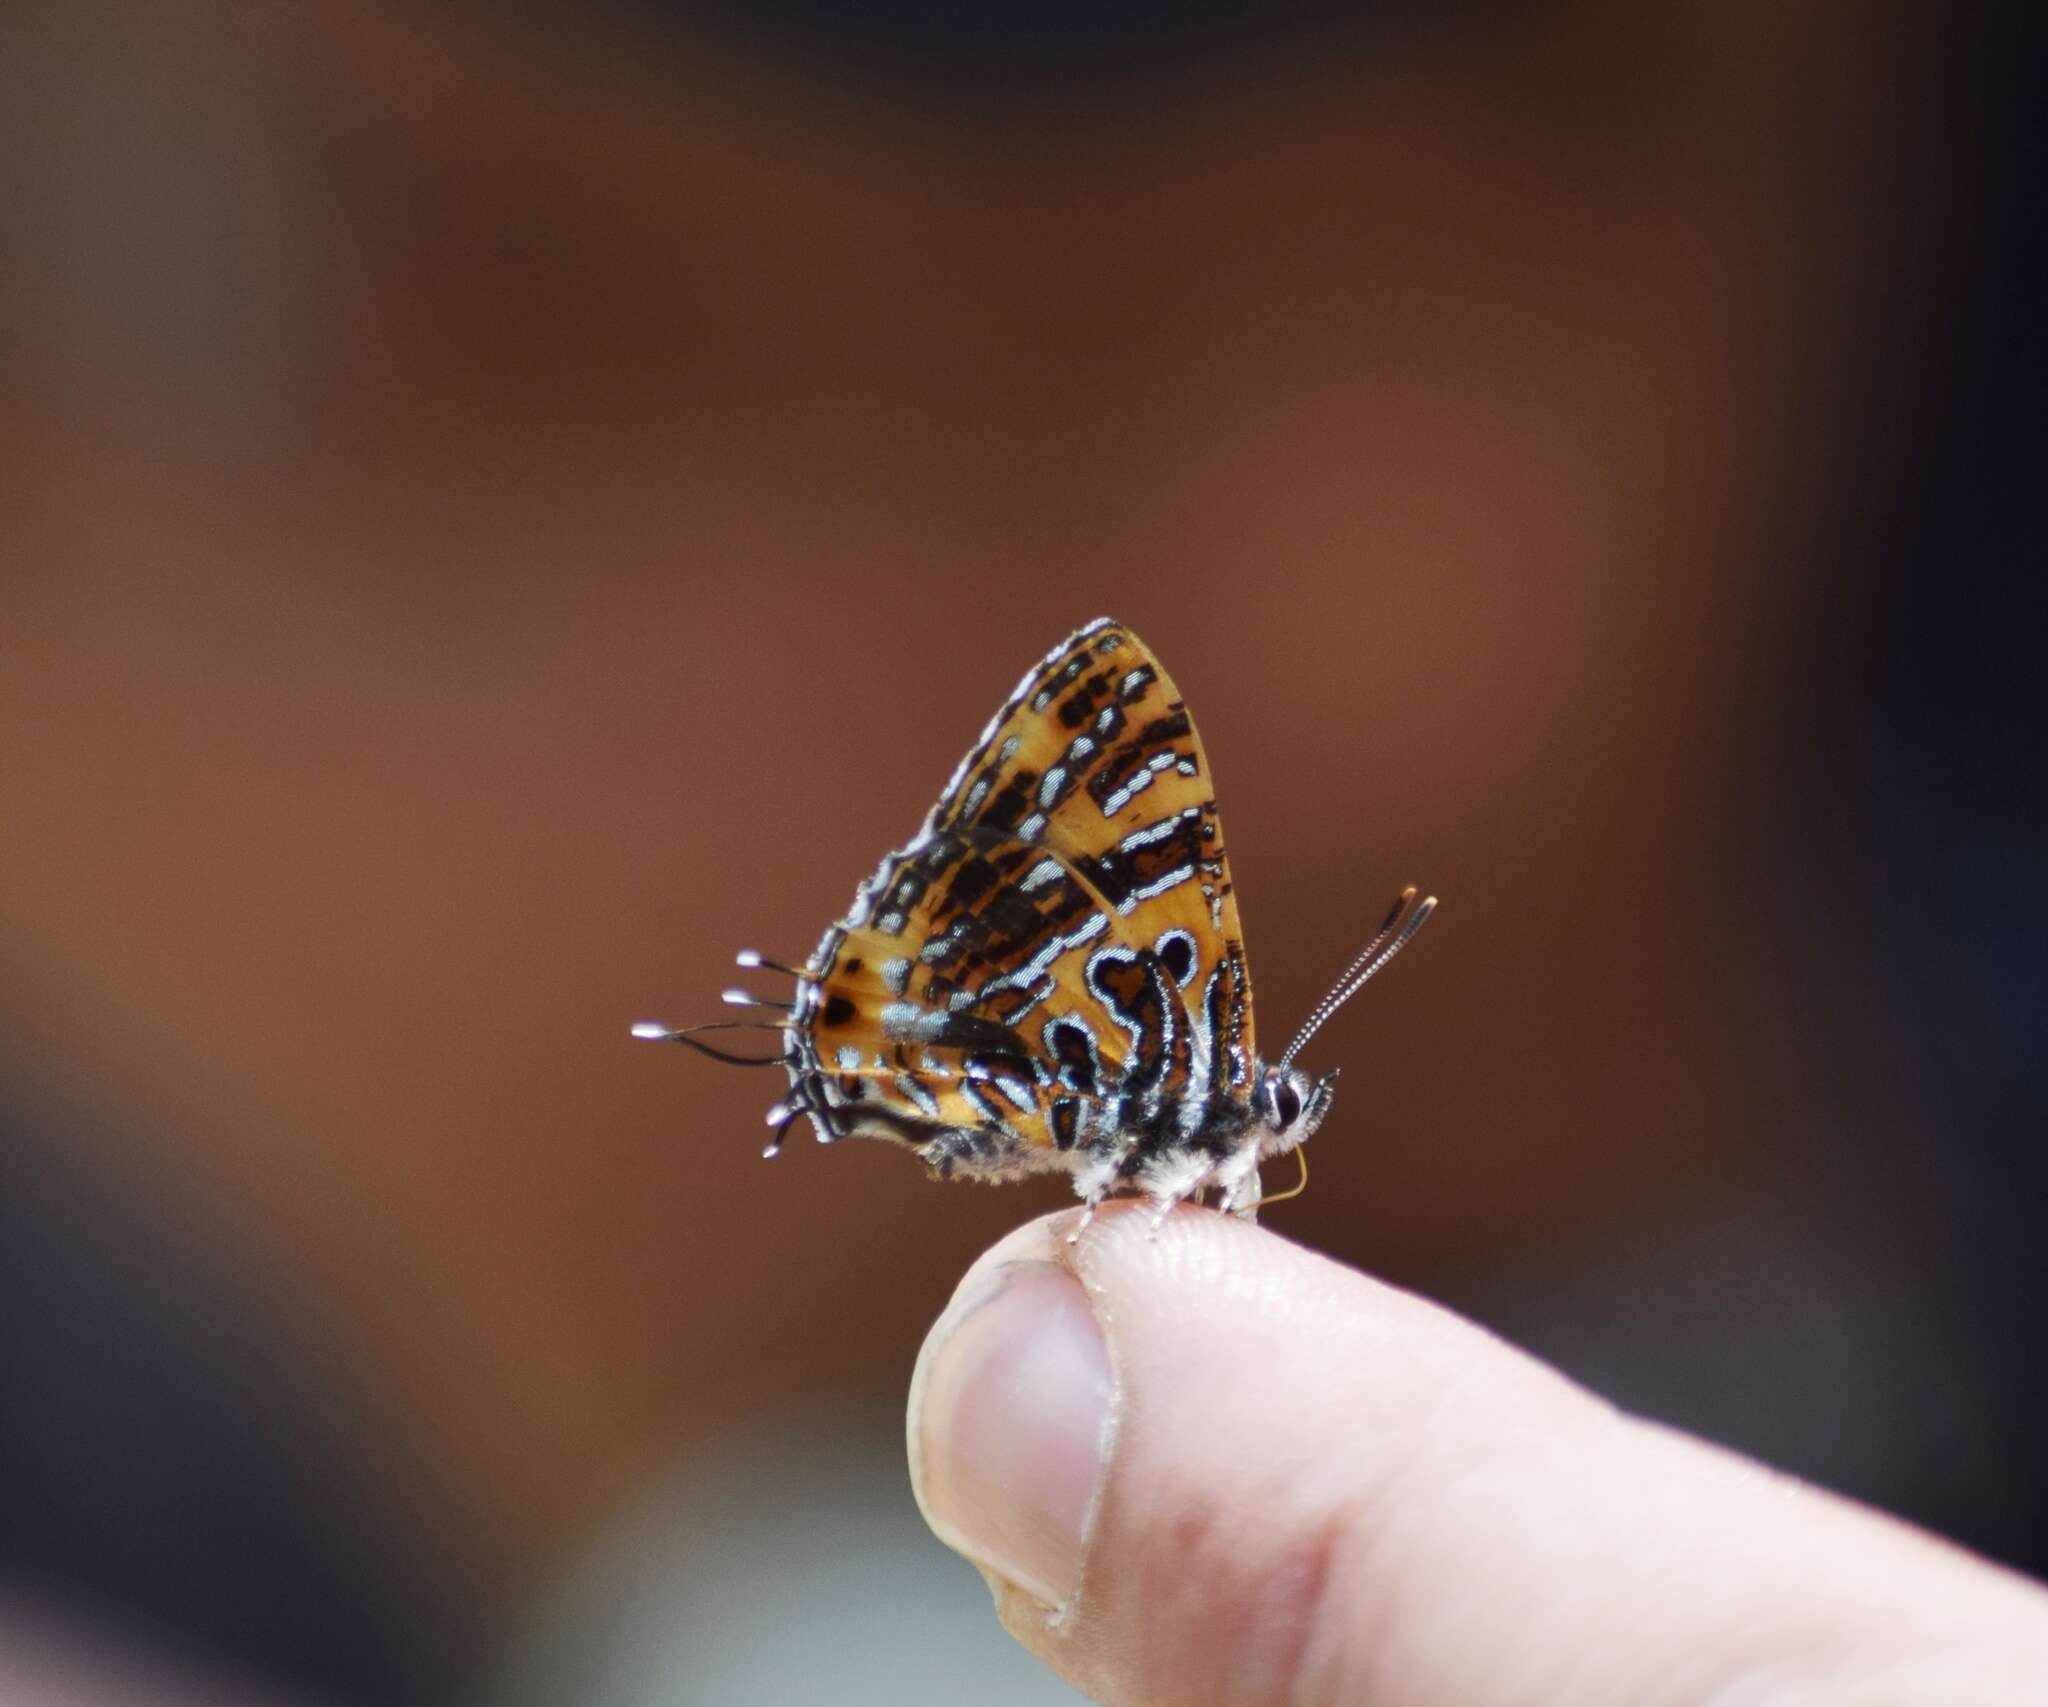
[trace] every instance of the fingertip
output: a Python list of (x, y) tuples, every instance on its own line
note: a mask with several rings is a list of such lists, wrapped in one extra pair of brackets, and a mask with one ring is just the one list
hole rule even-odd
[[(1182, 1570), (1236, 1584), (1241, 1576), (1187, 1556), (1192, 1538), (1173, 1527), (1207, 1502), (1218, 1528), (1193, 1546), (1233, 1549), (1223, 1503), (1251, 1454), (1276, 1443), (1258, 1394), (1266, 1385), (1259, 1358), (1289, 1360), (1293, 1344), (1319, 1340), (1300, 1315), (1334, 1266), (1239, 1219), (1185, 1206), (1156, 1225), (1147, 1204), (1106, 1205), (1073, 1242), (1078, 1210), (1044, 1217), (1007, 1235), (972, 1265), (920, 1351), (905, 1424), (913, 1488), (932, 1530), (989, 1576), (1005, 1626), (1081, 1688), (1108, 1692), (1101, 1656), (1128, 1649), (1116, 1630), (1163, 1580), (1178, 1592)], [(1258, 1593), (1233, 1598), (1227, 1619), (1204, 1618), (1203, 1643), (1258, 1673), (1285, 1671), (1288, 1632), (1299, 1629), (1300, 1572), (1286, 1562), (1263, 1574)], [(1139, 1440), (1128, 1449), (1119, 1437), (1132, 1413), (1143, 1420)], [(1132, 1510), (1148, 1508), (1166, 1529), (1132, 1524)], [(1182, 1438), (1192, 1420), (1202, 1441)]]
[(1085, 1289), (1064, 1266), (1027, 1253), (1035, 1247), (1028, 1239), (977, 1264), (927, 1338), (914, 1374), (906, 1425), (911, 1480), (920, 1507), (935, 1535), (992, 1575), (1052, 1609), (1063, 1605), (1073, 1592), (1108, 1449), (1113, 1385), (1107, 1346)]

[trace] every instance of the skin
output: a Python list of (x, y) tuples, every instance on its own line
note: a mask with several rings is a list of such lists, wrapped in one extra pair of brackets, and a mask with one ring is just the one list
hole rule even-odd
[(1031, 1222), (977, 1261), (925, 1344), (907, 1422), (913, 1483), (934, 1531), (984, 1569), (1004, 1625), (1052, 1670), (1103, 1703), (1609, 1704), (2039, 1701), (2048, 1675), (2048, 1592), (1932, 1536), (1671, 1430), (1629, 1416), (1458, 1317), (1234, 1218), (1184, 1207), (1151, 1235), (1143, 1206), (1111, 1205), (1071, 1244), (1072, 1212)]

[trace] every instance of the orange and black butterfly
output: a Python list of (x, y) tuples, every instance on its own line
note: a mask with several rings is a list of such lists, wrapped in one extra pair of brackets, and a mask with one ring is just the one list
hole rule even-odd
[[(731, 989), (726, 1002), (780, 1013), (778, 1018), (682, 1028), (638, 1024), (635, 1036), (683, 1042), (723, 1060), (786, 1067), (791, 1094), (768, 1111), (771, 1156), (794, 1121), (808, 1118), (821, 1142), (875, 1136), (912, 1148), (937, 1176), (1000, 1181), (1038, 1172), (1067, 1172), (1090, 1209), (1114, 1189), (1135, 1186), (1163, 1211), (1206, 1190), (1240, 1216), (1258, 1208), (1260, 1161), (1298, 1148), (1328, 1114), (1336, 1072), (1312, 1079), (1292, 1061), (1319, 1025), (1414, 936), (1436, 903), (1409, 890), (1275, 1063), (1260, 1059), (1238, 911), (1204, 751), (1182, 698), (1152, 652), (1126, 628), (1105, 617), (1083, 626), (1026, 675), (958, 767), (912, 842), (884, 859), (800, 970), (743, 951), (740, 965), (783, 972), (797, 981), (787, 1003)], [(751, 1028), (780, 1032), (781, 1054), (738, 1057), (703, 1041), (698, 1032)]]

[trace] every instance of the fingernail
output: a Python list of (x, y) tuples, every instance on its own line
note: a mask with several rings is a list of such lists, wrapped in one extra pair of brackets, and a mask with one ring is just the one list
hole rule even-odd
[(927, 1338), (913, 1383), (908, 1429), (913, 1488), (928, 1522), (945, 1544), (1051, 1606), (1064, 1604), (1076, 1584), (1089, 1512), (1104, 1456), (1113, 1382), (1106, 1344), (1080, 1283), (1049, 1262), (1017, 1262), (996, 1270), (986, 1291), (956, 1300)]

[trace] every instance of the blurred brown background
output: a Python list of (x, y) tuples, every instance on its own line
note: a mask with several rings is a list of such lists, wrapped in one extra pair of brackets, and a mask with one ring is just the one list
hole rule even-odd
[[(986, 1638), (961, 1667), (1006, 1663), (971, 1572), (914, 1534), (892, 1420), (923, 1328), (979, 1248), (1062, 1190), (939, 1188), (881, 1145), (758, 1161), (767, 1079), (629, 1043), (632, 1019), (712, 1017), (737, 946), (800, 957), (935, 790), (1018, 672), (1083, 618), (1112, 612), (1151, 641), (1195, 707), (1219, 781), (1267, 1038), (1285, 1037), (1404, 880), (1444, 896), (1442, 919), (1311, 1051), (1348, 1070), (1307, 1197), (1269, 1217), (1281, 1230), (1464, 1307), (1617, 1396), (2042, 1569), (2048, 1496), (2034, 1421), (2043, 1196), (2038, 541), (2030, 263), (2038, 189), (2017, 13), (1805, 4), (1317, 9), (851, 6), (453, 8), (17, 5), (1, 24), (0, 972), (1, 1582), (102, 1640), (339, 1702), (444, 1699), (959, 1699), (846, 1656)], [(772, 1685), (745, 1669), (847, 1587), (804, 1574), (861, 1555), (957, 1587), (960, 1608), (831, 1631)]]

